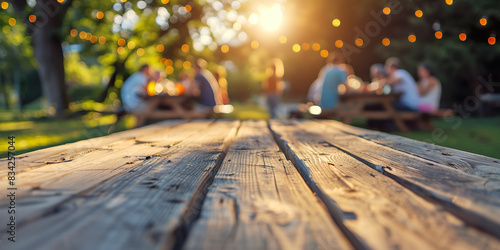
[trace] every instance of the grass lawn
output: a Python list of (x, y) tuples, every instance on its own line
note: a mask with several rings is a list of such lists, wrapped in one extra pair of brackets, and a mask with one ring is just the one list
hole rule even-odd
[[(11, 135), (16, 136), (16, 153), (21, 154), (38, 149), (101, 136), (109, 134), (108, 129), (117, 119), (112, 115), (102, 116), (97, 113), (91, 113), (73, 118), (59, 120), (46, 118), (38, 111), (25, 111), (21, 114), (14, 111), (0, 111), (0, 141), (5, 146), (0, 148), (0, 158), (6, 157), (7, 151), (7, 137)], [(439, 120), (434, 121), (435, 128), (440, 130), (441, 136), (433, 138), (432, 132), (426, 131), (415, 131), (403, 134), (398, 132), (394, 134), (418, 140), (488, 156), (500, 159), (500, 117), (492, 118), (476, 118), (462, 119), (457, 117), (453, 121)], [(269, 119), (264, 107), (251, 104), (234, 104), (234, 112), (223, 117), (227, 119), (254, 120)], [(135, 122), (133, 117), (127, 117), (121, 121), (113, 132), (121, 131), (132, 128)], [(363, 127), (364, 120), (356, 120), (353, 125)]]

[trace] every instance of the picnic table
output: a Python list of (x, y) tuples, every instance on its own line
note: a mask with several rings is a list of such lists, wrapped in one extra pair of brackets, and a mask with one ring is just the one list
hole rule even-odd
[[(380, 120), (384, 119), (393, 121), (397, 127), (402, 132), (409, 132), (409, 128), (405, 125), (404, 120), (414, 120), (418, 118), (418, 114), (398, 111), (391, 105), (401, 97), (401, 93), (382, 94), (384, 95), (372, 93), (348, 93), (340, 96), (340, 99), (343, 104), (342, 109), (335, 114), (345, 123), (349, 125), (354, 117), (361, 117), (369, 119), (375, 119)], [(375, 106), (381, 110), (367, 110), (365, 109), (370, 106)]]
[[(4, 249), (322, 249), (500, 249), (500, 160), (378, 132), (358, 128), (329, 120), (250, 121), (208, 120), (162, 122), (141, 128), (27, 153), (16, 157), (15, 202), (15, 243), (9, 241), (7, 208), (11, 202), (5, 194), (0, 199), (0, 247)], [(0, 188), (7, 193), (7, 159), (2, 159)]]
[(146, 109), (142, 112), (134, 114), (137, 118), (137, 128), (145, 124), (147, 119), (155, 119), (159, 120), (172, 119), (197, 119), (208, 118), (211, 112), (204, 112), (188, 109), (183, 105), (194, 99), (194, 97), (185, 95), (171, 96), (167, 94), (159, 94), (161, 95), (149, 96), (143, 96), (143, 99), (147, 100), (148, 105)]

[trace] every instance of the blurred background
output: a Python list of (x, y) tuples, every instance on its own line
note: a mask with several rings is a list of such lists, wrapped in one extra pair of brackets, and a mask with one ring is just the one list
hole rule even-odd
[[(285, 104), (305, 103), (308, 90), (332, 51), (341, 52), (361, 81), (370, 82), (370, 66), (393, 56), (401, 58), (403, 67), (416, 78), (418, 65), (425, 62), (433, 68), (443, 87), (441, 107), (455, 109), (461, 123), (438, 120), (434, 124), (445, 131), (448, 139), (434, 143), (499, 158), (500, 138), (499, 101), (493, 98), (500, 90), (500, 47), (495, 37), (500, 30), (500, 2), (496, 0), (335, 0), (300, 1), (296, 0), (87, 0), (0, 1), (0, 136), (16, 135), (19, 153), (54, 145), (110, 134), (109, 127), (117, 121), (117, 116), (107, 111), (120, 109), (121, 104), (120, 89), (126, 79), (146, 63), (163, 74), (174, 83), (182, 79), (183, 74), (194, 74), (193, 63), (198, 57), (207, 60), (209, 71), (216, 72), (222, 69), (226, 75), (228, 94), (235, 111), (223, 117), (234, 119), (268, 119), (268, 114), (263, 106), (261, 85), (270, 60), (280, 58), (284, 63), (285, 90), (282, 99)], [(134, 117), (127, 116), (111, 132), (134, 128)], [(415, 131), (401, 135), (420, 140), (427, 140), (431, 136), (429, 131)], [(7, 147), (0, 148), (0, 157), (5, 157)], [(354, 124), (363, 125), (364, 121), (355, 120)]]

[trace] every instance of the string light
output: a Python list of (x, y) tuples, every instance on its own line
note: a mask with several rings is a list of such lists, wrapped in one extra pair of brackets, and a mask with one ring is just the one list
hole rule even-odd
[(363, 39), (359, 38), (358, 37), (355, 41), (356, 46), (360, 47), (363, 46), (364, 42)]
[(28, 18), (29, 22), (34, 23), (36, 20), (37, 19), (35, 15), (30, 15)]
[(303, 43), (301, 47), (302, 50), (307, 51), (311, 48), (310, 47), (309, 43)]
[(101, 45), (102, 44), (106, 43), (106, 39), (107, 41), (106, 37), (102, 36), (101, 37), (100, 36), (98, 41)]
[(493, 35), (491, 35), (488, 39), (488, 44), (493, 45), (496, 43), (496, 37)]
[(342, 48), (343, 46), (343, 41), (342, 40), (338, 40), (335, 42), (335, 46), (338, 48)]
[(320, 55), (322, 56), (320, 57), (327, 58), (329, 54), (330, 53), (326, 50), (321, 50)]
[(313, 51), (319, 51), (321, 48), (320, 44), (318, 43), (314, 43), (312, 46)]
[(408, 36), (408, 40), (410, 43), (414, 43), (416, 40), (416, 36), (412, 34)]
[(383, 7), (383, 12), (385, 15), (389, 15), (391, 13), (391, 9), (389, 7), (385, 7), (384, 9)]
[(339, 27), (341, 23), (339, 19), (335, 19), (332, 21), (332, 25), (335, 27)]
[(467, 39), (467, 35), (465, 33), (461, 33), (459, 36), (459, 38), (461, 41), (465, 41)]
[(8, 21), (10, 26), (12, 26), (16, 25), (16, 19), (12, 18), (11, 17)]
[(96, 13), (96, 18), (98, 19), (102, 19), (104, 17), (104, 13), (101, 11), (100, 11)]
[(162, 53), (163, 52), (165, 48), (164, 45), (160, 44), (158, 44), (156, 48), (157, 52)]
[(117, 41), (118, 45), (122, 47), (126, 45), (126, 40), (122, 38)]
[(486, 26), (487, 24), (487, 19), (483, 17), (483, 18), (480, 19), (480, 23), (482, 26)]
[(72, 37), (76, 37), (78, 34), (78, 30), (74, 29), (72, 29), (70, 30), (70, 34)]
[(423, 11), (422, 10), (419, 10), (415, 11), (415, 16), (419, 18), (421, 18), (423, 15)]
[(435, 37), (438, 39), (442, 39), (443, 35), (444, 34), (440, 31), (436, 31), (435, 33)]
[(389, 46), (390, 44), (390, 39), (389, 38), (385, 38), (382, 40), (382, 44), (385, 46)]

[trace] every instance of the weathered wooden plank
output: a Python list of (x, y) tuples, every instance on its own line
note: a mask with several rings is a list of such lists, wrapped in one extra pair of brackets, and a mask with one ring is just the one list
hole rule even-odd
[(385, 176), (350, 154), (337, 147), (341, 141), (343, 146), (350, 145), (350, 152), (358, 152), (375, 151), (374, 155), (381, 154), (371, 145), (365, 146), (347, 139), (341, 132), (316, 122), (282, 122), (272, 121), (271, 128), (282, 149), (297, 167), (311, 188), (337, 216), (336, 221), (343, 224), (364, 247), (379, 249), (397, 248), (412, 249), (456, 248), (463, 249), (478, 249), (499, 247), (500, 243), (496, 238), (467, 226), (448, 211), (443, 211), (442, 207), (427, 201), (393, 180)]
[(500, 190), (486, 187), (499, 186), (498, 181), (468, 173), (454, 168), (405, 153), (398, 150), (380, 145), (376, 143), (343, 133), (339, 130), (329, 126), (311, 125), (312, 126), (328, 135), (333, 134), (328, 142), (356, 157), (361, 159), (374, 168), (380, 168), (385, 175), (399, 182), (428, 200), (441, 204), (444, 208), (451, 212), (470, 225), (476, 227), (500, 238), (500, 217), (496, 215), (500, 213)]
[[(19, 173), (50, 164), (57, 164), (63, 162), (68, 162), (87, 153), (100, 149), (110, 144), (123, 140), (132, 140), (136, 137), (143, 135), (160, 132), (167, 127), (174, 126), (184, 123), (186, 121), (178, 120), (171, 120), (147, 126), (130, 131), (125, 131), (116, 133), (106, 136), (84, 140), (78, 142), (66, 144), (44, 149), (38, 150), (17, 156), (16, 159), (16, 172)], [(5, 179), (7, 176), (8, 168), (0, 168), (0, 179)], [(89, 136), (96, 136), (95, 132), (89, 130)], [(7, 162), (7, 158), (0, 159), (0, 164)], [(107, 131), (96, 131), (101, 134)]]
[(200, 218), (190, 232), (185, 249), (340, 249), (351, 248), (345, 238), (303, 180), (298, 172), (279, 150), (264, 121), (243, 123), (236, 138), (211, 186), (202, 210)]
[[(206, 122), (193, 122), (184, 125), (164, 128), (161, 134), (139, 136), (134, 139), (124, 140), (119, 143), (113, 143), (75, 158), (71, 161), (47, 165), (21, 173), (16, 175), (16, 195), (19, 213), (23, 215), (16, 217), (18, 225), (36, 219), (50, 213), (62, 203), (71, 198), (82, 194), (118, 176), (128, 173), (145, 161), (151, 159), (158, 158), (167, 153), (169, 148), (201, 130), (208, 128), (210, 124)], [(7, 209), (9, 200), (3, 195), (0, 199), (0, 209)], [(0, 225), (5, 228), (7, 217), (3, 215), (0, 219)], [(3, 180), (0, 184), (0, 189), (7, 190), (8, 182)], [(0, 240), (5, 234), (3, 229), (0, 233)]]
[[(418, 141), (398, 136), (391, 135), (384, 133), (348, 126), (336, 121), (320, 121), (338, 129), (346, 133), (358, 136), (364, 139), (372, 141), (376, 143), (429, 161), (441, 164), (448, 167), (463, 171), (467, 173), (477, 175), (491, 180), (500, 181), (500, 160), (480, 155)], [(432, 132), (429, 139), (431, 143), (433, 134), (436, 140), (441, 140), (446, 139), (447, 135), (438, 130), (434, 130), (437, 132)], [(489, 190), (500, 189), (499, 182), (490, 182), (486, 183), (485, 188)]]
[[(18, 234), (24, 239), (15, 245), (14, 249), (151, 249), (162, 246), (171, 247), (182, 237), (184, 228), (196, 217), (204, 197), (225, 155), (238, 126), (239, 122), (218, 122), (214, 124), (207, 124), (201, 129), (195, 130), (192, 135), (173, 145), (157, 156), (147, 160), (124, 174), (102, 183), (98, 186), (74, 196), (58, 205), (49, 213), (20, 227)], [(178, 130), (156, 135), (163, 140), (177, 135), (171, 132), (182, 133), (181, 129), (194, 130), (186, 125), (178, 126)]]

